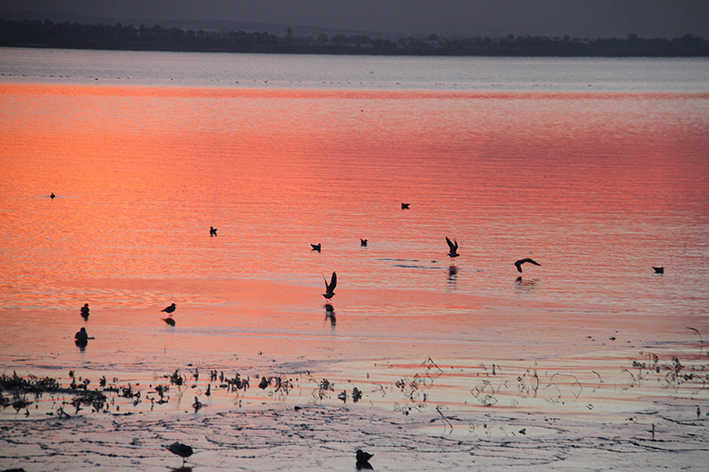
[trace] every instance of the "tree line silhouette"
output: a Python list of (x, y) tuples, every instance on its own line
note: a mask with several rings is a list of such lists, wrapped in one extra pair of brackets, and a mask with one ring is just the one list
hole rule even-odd
[(366, 35), (352, 35), (338, 34), (331, 37), (324, 33), (317, 36), (294, 37), (290, 28), (284, 38), (265, 32), (182, 30), (178, 28), (164, 28), (157, 25), (151, 27), (97, 24), (59, 23), (35, 20), (13, 21), (0, 20), (0, 46), (45, 47), (60, 48), (204, 52), (241, 52), (264, 53), (404, 55), (437, 56), (552, 56), (623, 57), (709, 57), (709, 41), (689, 34), (677, 39), (643, 39), (632, 33), (627, 38), (585, 39), (567, 36), (508, 36), (504, 38), (474, 37), (466, 39), (448, 38), (432, 34), (424, 38), (410, 36), (396, 40), (376, 39)]

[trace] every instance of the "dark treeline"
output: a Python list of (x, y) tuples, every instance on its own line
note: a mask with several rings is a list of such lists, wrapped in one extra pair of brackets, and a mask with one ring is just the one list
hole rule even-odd
[(569, 37), (510, 36), (496, 39), (477, 37), (466, 39), (451, 39), (433, 34), (425, 38), (408, 37), (394, 41), (387, 39), (375, 39), (365, 35), (348, 35), (294, 37), (289, 29), (285, 38), (268, 33), (250, 33), (242, 31), (222, 32), (185, 30), (156, 26), (93, 25), (72, 23), (55, 23), (51, 21), (0, 21), (0, 46), (50, 47), (55, 48), (171, 51), (336, 54), (475, 56), (579, 56), (624, 57), (688, 57), (709, 56), (709, 41), (690, 35), (675, 39), (644, 39), (632, 34), (624, 39), (585, 39)]

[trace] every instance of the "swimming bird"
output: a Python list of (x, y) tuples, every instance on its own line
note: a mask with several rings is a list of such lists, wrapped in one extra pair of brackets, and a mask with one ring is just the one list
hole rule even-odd
[(446, 241), (448, 245), (450, 250), (448, 255), (452, 258), (455, 258), (459, 256), (458, 252), (457, 254), (458, 245), (457, 241), (451, 242), (451, 240), (447, 237), (446, 236)]
[(50, 198), (53, 199), (56, 197), (54, 193), (51, 193)]
[(175, 454), (183, 458), (183, 467), (186, 460), (186, 458), (190, 457), (193, 453), (193, 449), (189, 446), (183, 444), (176, 442), (166, 447), (166, 449)]
[(337, 284), (337, 279), (336, 272), (333, 272), (332, 274), (330, 283), (328, 284), (327, 280), (323, 277), (325, 282), (326, 289), (326, 293), (324, 294), (323, 295), (326, 300), (330, 300), (335, 294), (334, 295), (334, 290)]
[(371, 470), (373, 469), (369, 461), (373, 456), (373, 454), (368, 453), (358, 449), (356, 452), (356, 466), (357, 470)]
[(659, 274), (663, 274), (664, 272), (664, 267), (655, 267), (653, 266), (655, 273)]
[(161, 310), (161, 312), (172, 313), (175, 311), (176, 307), (175, 303), (172, 303), (171, 305)]
[(217, 236), (217, 228), (210, 226), (210, 237)]
[(401, 206), (402, 210), (405, 209), (409, 209), (410, 203), (401, 203)]
[(361, 246), (363, 247), (367, 247), (368, 241), (367, 239), (361, 239)]
[(530, 258), (524, 258), (526, 259), (521, 259), (515, 262), (514, 264), (519, 272), (521, 273), (522, 271), (522, 264), (527, 263), (529, 263), (537, 266), (541, 266), (542, 265), (538, 263)]
[(175, 320), (171, 317), (167, 317), (169, 318), (163, 318), (161, 319), (167, 323), (167, 324), (171, 326), (175, 326)]
[(312, 244), (311, 242), (312, 250), (313, 251), (321, 252), (321, 243), (316, 244)]
[(88, 303), (84, 303), (86, 304), (81, 308), (81, 316), (86, 320), (88, 320), (89, 316), (89, 307)]

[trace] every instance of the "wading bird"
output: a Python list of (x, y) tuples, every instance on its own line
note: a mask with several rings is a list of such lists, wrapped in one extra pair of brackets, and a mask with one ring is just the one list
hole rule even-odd
[(542, 265), (538, 263), (530, 258), (524, 258), (526, 259), (521, 259), (515, 262), (514, 264), (519, 272), (521, 273), (522, 271), (522, 264), (527, 263), (533, 264), (534, 265), (538, 266)]
[(328, 284), (327, 280), (323, 277), (325, 282), (326, 289), (326, 293), (322, 294), (326, 300), (330, 300), (335, 294), (334, 295), (334, 290), (337, 284), (337, 279), (336, 272), (333, 272), (332, 274), (330, 283)]
[(189, 446), (183, 444), (176, 442), (166, 447), (166, 449), (175, 454), (183, 458), (183, 467), (186, 460), (186, 458), (190, 457), (193, 453), (193, 449)]
[(447, 237), (446, 236), (446, 241), (449, 247), (449, 251), (448, 255), (453, 259), (459, 256), (458, 251), (457, 253), (458, 245), (457, 241), (451, 242), (451, 240)]
[(360, 449), (356, 451), (356, 466), (357, 470), (372, 470), (372, 467), (369, 463), (369, 461), (374, 455), (363, 451)]
[(171, 305), (161, 310), (161, 312), (165, 312), (169, 314), (173, 313), (175, 311), (176, 307), (175, 303), (172, 303)]

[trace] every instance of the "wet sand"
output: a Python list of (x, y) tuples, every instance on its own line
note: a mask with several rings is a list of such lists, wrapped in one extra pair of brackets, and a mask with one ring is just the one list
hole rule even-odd
[[(73, 372), (75, 384), (90, 378), (89, 390), (98, 386), (100, 375), (107, 375), (106, 403), (99, 408), (70, 404), (82, 390), (25, 397), (33, 403), (23, 409), (4, 408), (0, 420), (1, 468), (21, 467), (27, 470), (178, 470), (183, 462), (163, 447), (176, 441), (190, 445), (196, 453), (186, 461), (187, 470), (356, 470), (354, 452), (360, 448), (375, 455), (369, 464), (376, 470), (640, 470), (703, 470), (709, 457), (709, 356), (699, 343), (659, 346), (652, 350), (612, 349), (542, 360), (438, 359), (395, 359), (324, 363), (273, 359), (260, 355), (241, 360), (240, 380), (248, 379), (249, 387), (234, 389), (227, 380), (209, 378), (211, 371), (191, 365), (179, 369), (182, 386), (169, 383), (172, 372), (112, 372), (79, 369)], [(63, 388), (69, 387), (68, 372), (48, 369), (36, 374), (55, 374)], [(157, 385), (167, 386), (164, 404), (158, 403)], [(261, 376), (270, 380), (259, 389)], [(362, 396), (354, 402), (355, 386)], [(235, 378), (235, 372), (223, 372), (227, 378)]]

